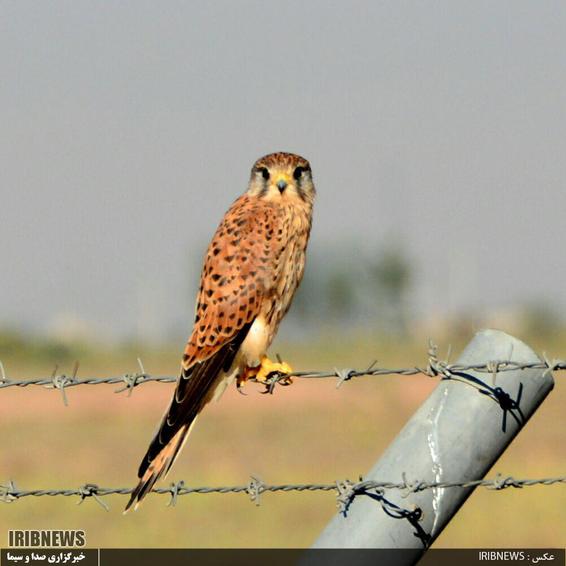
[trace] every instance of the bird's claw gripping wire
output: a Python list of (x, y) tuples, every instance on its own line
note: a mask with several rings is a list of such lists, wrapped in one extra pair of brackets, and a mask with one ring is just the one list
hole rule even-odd
[(260, 393), (264, 394), (273, 394), (276, 385), (287, 386), (293, 383), (292, 377), (287, 373), (278, 371), (274, 371), (269, 373), (266, 380), (262, 382), (265, 385), (266, 389)]

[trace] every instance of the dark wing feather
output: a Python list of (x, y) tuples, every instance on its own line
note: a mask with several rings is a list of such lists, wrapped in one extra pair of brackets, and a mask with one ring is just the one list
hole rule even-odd
[(221, 372), (229, 369), (251, 326), (261, 310), (266, 294), (276, 280), (281, 269), (280, 257), (284, 247), (282, 212), (259, 199), (251, 199), (246, 193), (234, 203), (222, 221), (208, 249), (202, 274), (194, 327), (183, 357), (181, 373), (174, 396), (139, 467), (138, 476), (140, 480), (131, 497), (126, 510), (135, 502), (139, 502), (161, 476), (169, 470), (189, 433), (191, 424), (207, 402)]
[[(251, 323), (243, 327), (230, 342), (226, 344), (209, 358), (202, 362), (198, 362), (188, 368), (183, 370), (177, 384), (174, 396), (148, 449), (140, 465), (138, 472), (138, 477), (142, 477), (152, 461), (171, 440), (182, 426), (190, 425), (204, 406), (206, 397), (214, 383), (220, 371), (228, 371), (241, 344), (248, 332)], [(172, 466), (173, 460), (171, 460), (168, 467)]]

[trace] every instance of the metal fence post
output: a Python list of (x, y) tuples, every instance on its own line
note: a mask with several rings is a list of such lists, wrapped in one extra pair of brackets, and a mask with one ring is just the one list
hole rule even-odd
[[(466, 383), (453, 379), (444, 379), (412, 417), (364, 479), (378, 481), (422, 480), (432, 482), (482, 479), (552, 389), (555, 382), (549, 369), (515, 369), (498, 372), (495, 378), (487, 372), (465, 372), (488, 386), (485, 391), (496, 391), (496, 398)], [(314, 543), (313, 548), (397, 548), (414, 549), (414, 553), (405, 554), (408, 564), (416, 562), (436, 538), (475, 488), (450, 487), (419, 491), (415, 489), (404, 493), (397, 490), (369, 491), (354, 497), (346, 512), (336, 514)], [(537, 355), (521, 341), (500, 331), (484, 329), (473, 338), (456, 363), (471, 365), (500, 360), (528, 363), (540, 361)]]

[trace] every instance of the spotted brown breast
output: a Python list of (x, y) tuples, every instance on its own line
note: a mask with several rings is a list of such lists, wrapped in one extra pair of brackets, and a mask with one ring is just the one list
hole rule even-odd
[[(283, 316), (287, 311), (304, 271), (305, 253), (310, 231), (312, 203), (300, 198), (268, 199), (248, 191), (235, 201), (222, 220), (207, 250), (198, 294), (194, 327), (184, 352), (179, 380), (172, 400), (139, 468), (138, 475), (140, 481), (133, 493), (126, 510), (135, 502), (139, 502), (161, 476), (170, 469), (200, 411), (214, 397), (223, 380), (235, 378), (248, 367), (259, 364), (259, 354), (267, 349)], [(258, 327), (265, 335), (256, 350), (244, 347)]]

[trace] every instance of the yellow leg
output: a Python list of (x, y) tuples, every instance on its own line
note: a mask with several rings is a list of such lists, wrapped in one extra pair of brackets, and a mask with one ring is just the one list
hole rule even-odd
[(259, 365), (255, 377), (256, 381), (267, 384), (270, 375), (274, 373), (281, 374), (285, 377), (278, 382), (282, 384), (287, 385), (292, 383), (292, 378), (287, 375), (293, 371), (290, 365), (284, 362), (275, 362), (271, 360), (266, 356), (261, 357), (260, 367)]
[[(253, 367), (246, 367), (241, 376), (237, 380), (237, 390), (241, 393), (245, 395), (243, 388), (245, 384), (249, 379), (253, 379), (258, 382), (263, 383), (266, 387), (265, 393), (272, 393), (276, 383), (283, 385), (289, 385), (293, 383), (292, 377), (289, 375), (293, 371), (290, 365), (284, 362), (274, 362), (266, 356), (262, 356), (259, 366)], [(270, 377), (275, 374), (279, 377), (277, 380), (270, 381)]]

